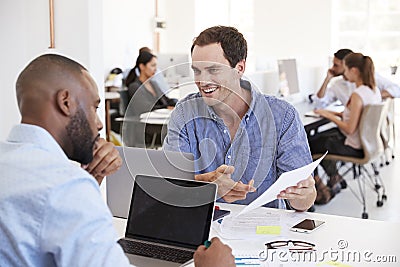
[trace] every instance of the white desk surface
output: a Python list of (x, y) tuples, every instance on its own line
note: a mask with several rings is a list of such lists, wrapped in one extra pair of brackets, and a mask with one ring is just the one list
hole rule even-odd
[[(293, 104), (293, 105), (298, 112), (300, 116), (300, 118), (304, 126), (306, 126), (323, 119), (322, 117), (308, 117), (304, 115), (314, 110), (315, 109), (315, 105), (307, 101), (304, 101)], [(341, 112), (345, 109), (343, 105), (339, 105), (336, 103), (334, 103), (325, 108), (332, 111)]]
[[(209, 237), (217, 236), (221, 238), (223, 242), (232, 247), (234, 256), (248, 251), (257, 252), (263, 251), (265, 243), (274, 240), (296, 240), (307, 241), (316, 244), (316, 249), (317, 261), (314, 263), (309, 263), (300, 265), (278, 262), (280, 265), (275, 261), (264, 266), (357, 266), (399, 266), (400, 262), (400, 251), (399, 247), (400, 233), (400, 223), (378, 221), (313, 213), (288, 211), (266, 208), (260, 208), (258, 212), (269, 212), (279, 214), (281, 221), (282, 230), (280, 235), (260, 235), (260, 239), (240, 240), (227, 240), (220, 237), (213, 228)], [(325, 224), (315, 231), (309, 234), (293, 232), (289, 230), (290, 226), (305, 218), (318, 219), (326, 222)], [(126, 219), (114, 218), (114, 225), (120, 238), (125, 234)], [(231, 214), (236, 214), (244, 207), (240, 205), (217, 203), (221, 208), (231, 210)], [(329, 262), (329, 257), (341, 259), (344, 265), (321, 265), (321, 260), (325, 255), (323, 262)], [(380, 256), (388, 258), (393, 255), (398, 263), (382, 263), (372, 262)], [(351, 259), (358, 259), (352, 255), (359, 252), (361, 256), (361, 260), (356, 262), (346, 260), (349, 254)], [(371, 262), (366, 262), (369, 258)]]
[(140, 122), (148, 124), (164, 125), (168, 124), (169, 119), (172, 111), (171, 109), (158, 109), (153, 111), (144, 113), (140, 115)]
[(104, 95), (105, 99), (110, 100), (114, 99), (118, 99), (120, 98), (120, 94), (117, 92), (105, 92)]

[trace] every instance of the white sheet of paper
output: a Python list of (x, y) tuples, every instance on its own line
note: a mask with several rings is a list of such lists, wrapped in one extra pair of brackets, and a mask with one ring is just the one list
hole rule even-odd
[(257, 235), (256, 230), (258, 226), (281, 226), (281, 215), (278, 213), (261, 211), (257, 210), (248, 213), (244, 216), (239, 217), (233, 216), (225, 216), (220, 225), (220, 236), (225, 239), (242, 239), (263, 238), (263, 235)]
[(325, 156), (328, 153), (326, 152), (323, 156), (311, 163), (307, 165), (291, 171), (283, 173), (277, 180), (277, 181), (268, 188), (265, 192), (252, 202), (248, 205), (239, 213), (236, 216), (243, 214), (255, 209), (276, 199), (278, 194), (283, 190), (289, 187), (294, 186), (299, 182), (307, 178), (314, 170), (318, 166), (320, 162)]

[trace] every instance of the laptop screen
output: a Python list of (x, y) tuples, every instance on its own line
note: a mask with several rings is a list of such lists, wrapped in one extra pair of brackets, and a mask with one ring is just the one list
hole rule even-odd
[(147, 241), (187, 248), (195, 249), (206, 240), (208, 239), (211, 225), (216, 194), (216, 185), (192, 180), (184, 180), (151, 176), (137, 175), (135, 181), (132, 196), (130, 209), (126, 231), (126, 237)]

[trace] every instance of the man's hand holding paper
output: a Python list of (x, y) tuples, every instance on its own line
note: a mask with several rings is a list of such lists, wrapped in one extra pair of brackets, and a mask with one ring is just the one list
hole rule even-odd
[[(291, 186), (280, 192), (277, 197), (279, 199), (288, 199), (292, 207), (296, 208), (298, 210), (305, 210), (308, 208), (306, 207), (301, 207), (301, 203), (304, 203), (303, 200), (312, 195), (316, 193), (315, 184), (314, 178), (310, 175), (307, 179), (301, 181), (295, 186)], [(299, 201), (300, 203), (296, 203)]]
[[(277, 198), (281, 198), (288, 199), (293, 208), (300, 210), (305, 210), (298, 204), (302, 202), (301, 200), (309, 196), (313, 192), (310, 190), (315, 190), (312, 186), (315, 182), (310, 180), (313, 179), (310, 174), (311, 174), (325, 156), (328, 153), (325, 153), (322, 157), (315, 161), (307, 165), (300, 168), (283, 173), (277, 180), (275, 183), (270, 186), (270, 188), (261, 195), (242, 210), (238, 215), (246, 213), (272, 201)], [(303, 178), (308, 177), (305, 179)]]

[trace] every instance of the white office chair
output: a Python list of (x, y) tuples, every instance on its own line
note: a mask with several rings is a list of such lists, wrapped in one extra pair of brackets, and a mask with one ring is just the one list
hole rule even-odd
[(384, 146), (384, 155), (382, 156), (382, 160), (380, 166), (383, 167), (385, 162), (386, 166), (390, 164), (389, 158), (394, 159), (395, 134), (394, 119), (394, 100), (391, 98), (389, 98), (385, 100), (385, 108), (387, 111), (387, 116), (384, 120), (382, 124), (381, 135)]
[[(371, 175), (365, 167), (367, 164), (371, 164), (380, 158), (384, 151), (384, 148), (381, 136), (381, 131), (383, 120), (386, 118), (387, 114), (384, 104), (379, 104), (377, 105), (369, 105), (365, 106), (360, 119), (359, 128), (360, 135), (362, 146), (364, 153), (364, 158), (359, 158), (332, 154), (328, 154), (324, 159), (353, 164), (342, 175), (343, 177), (352, 170), (354, 179), (357, 179), (359, 191), (359, 195), (349, 186), (350, 189), (363, 206), (362, 218), (366, 219), (368, 218), (368, 214), (366, 210), (366, 183), (369, 182), (373, 191), (377, 193), (377, 206), (380, 207), (383, 205), (383, 201), (387, 200), (383, 183), (378, 171)], [(319, 158), (322, 154), (313, 155), (313, 158)]]

